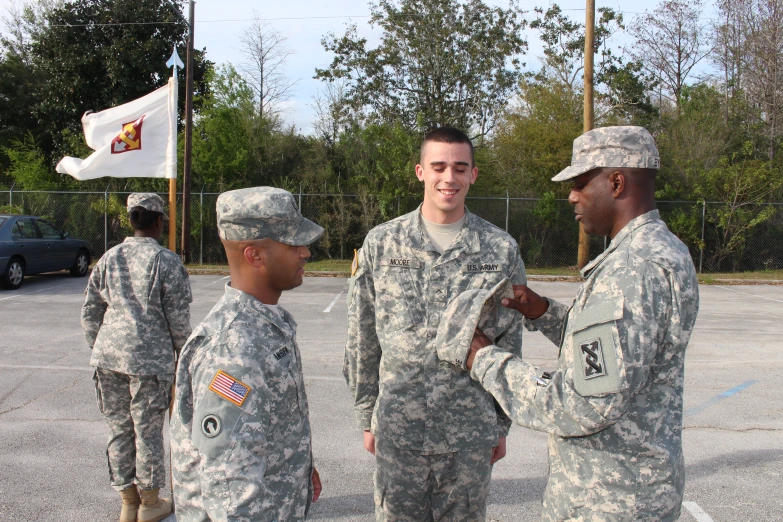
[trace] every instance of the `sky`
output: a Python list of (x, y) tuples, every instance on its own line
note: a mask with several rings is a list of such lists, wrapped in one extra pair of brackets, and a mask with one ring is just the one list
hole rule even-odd
[[(322, 82), (313, 78), (316, 68), (326, 68), (332, 62), (332, 55), (324, 50), (320, 40), (329, 32), (342, 37), (348, 24), (355, 23), (361, 36), (366, 36), (370, 45), (378, 42), (380, 32), (369, 27), (369, 3), (365, 0), (334, 0), (327, 2), (316, 0), (296, 0), (288, 2), (262, 2), (258, 0), (198, 0), (195, 7), (195, 47), (206, 48), (207, 58), (217, 64), (233, 63), (237, 67), (242, 60), (240, 38), (256, 16), (264, 20), (276, 30), (287, 37), (287, 44), (294, 53), (287, 61), (285, 75), (296, 82), (283, 115), (285, 121), (305, 133), (311, 132), (315, 114), (311, 106), (313, 97), (323, 88)], [(596, 0), (596, 8), (606, 6), (625, 13), (627, 22), (638, 13), (654, 10), (660, 0)], [(531, 70), (538, 69), (537, 58), (542, 55), (542, 48), (534, 31), (527, 31), (529, 49), (523, 60)], [(561, 0), (556, 3), (573, 19), (583, 21), (585, 14), (585, 0)], [(543, 0), (520, 0), (521, 9), (531, 12), (535, 6), (547, 7), (551, 2)], [(618, 34), (611, 43), (617, 46), (628, 45), (628, 38)], [(705, 18), (715, 13), (712, 0), (706, 0)], [(485, 0), (487, 4), (507, 7), (508, 0)], [(14, 0), (0, 0), (0, 7), (5, 8)]]

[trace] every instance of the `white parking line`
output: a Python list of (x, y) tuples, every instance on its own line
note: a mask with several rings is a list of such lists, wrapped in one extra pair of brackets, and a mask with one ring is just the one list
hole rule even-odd
[(204, 288), (208, 287), (230, 278), (230, 275), (229, 275), (212, 282), (208, 284), (203, 287)]
[(67, 286), (73, 285), (81, 281), (74, 281), (76, 282), (67, 283), (60, 285), (53, 286), (44, 288), (30, 292), (24, 293), (18, 293), (11, 296), (7, 297), (0, 298), (0, 301), (2, 301), (34, 294), (49, 290), (60, 288)]
[(694, 502), (682, 502), (683, 506), (689, 511), (698, 522), (713, 522), (715, 521)]
[(747, 295), (760, 298), (763, 299), (769, 300), (774, 302), (783, 303), (783, 300), (780, 300), (767, 297), (747, 292), (742, 291), (729, 287), (722, 286), (718, 285), (715, 285), (719, 288), (721, 288), (725, 290), (728, 290)]
[(38, 370), (61, 371), (95, 371), (94, 367), (88, 366), (82, 366), (78, 367), (72, 366), (59, 366), (37, 365), (22, 365), (0, 364), (0, 369), (23, 369)]
[(339, 299), (343, 292), (341, 290), (330, 304), (325, 310), (322, 311), (325, 313), (330, 313), (332, 309)]

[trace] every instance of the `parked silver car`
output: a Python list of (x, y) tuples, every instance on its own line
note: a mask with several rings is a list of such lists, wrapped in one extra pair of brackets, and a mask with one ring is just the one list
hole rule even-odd
[(82, 277), (88, 273), (91, 256), (91, 247), (86, 241), (70, 237), (68, 232), (62, 232), (46, 220), (33, 216), (0, 214), (0, 267), (2, 271), (2, 286), (6, 289), (16, 289), (21, 286), (24, 276), (67, 269), (73, 277)]

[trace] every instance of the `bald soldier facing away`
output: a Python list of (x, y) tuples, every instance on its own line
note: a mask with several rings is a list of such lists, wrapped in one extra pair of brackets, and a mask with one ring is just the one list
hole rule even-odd
[(227, 255), (231, 276), (223, 297), (195, 330), (184, 349), (177, 371), (175, 404), (171, 423), (172, 461), (177, 520), (181, 522), (225, 521), (304, 521), (310, 505), (320, 495), (321, 483), (313, 464), (311, 436), (301, 357), (295, 338), (296, 321), (277, 303), (282, 293), (302, 285), (305, 262), (311, 256), (307, 246), (323, 235), (323, 229), (300, 214), (290, 193), (269, 186), (223, 192), (217, 200), (218, 229)]
[[(683, 391), (685, 351), (697, 316), (699, 304), (697, 278), (688, 248), (666, 228), (655, 208), (654, 181), (659, 162), (658, 153), (651, 135), (641, 127), (610, 127), (591, 130), (574, 141), (572, 164), (552, 180), (574, 182), (569, 198), (587, 233), (612, 237), (609, 247), (581, 271), (585, 279), (571, 307), (543, 298), (524, 285), (515, 286), (515, 299), (503, 299), (503, 303), (519, 311), (560, 348), (557, 371), (546, 372), (495, 345), (477, 329), (466, 357), (473, 378), (486, 388), (518, 424), (549, 433), (549, 478), (543, 505), (543, 520), (593, 522), (672, 521), (679, 518), (685, 481), (682, 448)], [(444, 360), (457, 361), (464, 353), (443, 353)]]
[(86, 297), (82, 310), (82, 325), (92, 352), (91, 364), (96, 367), (94, 378), (100, 411), (105, 415), (110, 432), (107, 453), (111, 484), (120, 494), (122, 501), (121, 522), (155, 522), (167, 517), (171, 511), (171, 500), (158, 498), (159, 489), (165, 485), (166, 477), (163, 433), (164, 417), (169, 405), (177, 355), (190, 334), (190, 312), (191, 292), (188, 275), (178, 256), (157, 243), (168, 218), (164, 211), (164, 201), (155, 193), (133, 193), (128, 196), (127, 207), (135, 234), (106, 252), (93, 269), (86, 290)]

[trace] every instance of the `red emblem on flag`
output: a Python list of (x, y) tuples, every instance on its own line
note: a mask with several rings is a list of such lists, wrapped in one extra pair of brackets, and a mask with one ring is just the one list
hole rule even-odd
[(141, 150), (141, 134), (143, 121), (146, 115), (143, 115), (135, 121), (123, 124), (122, 129), (118, 135), (112, 140), (111, 147), (111, 154), (118, 154), (130, 151)]

